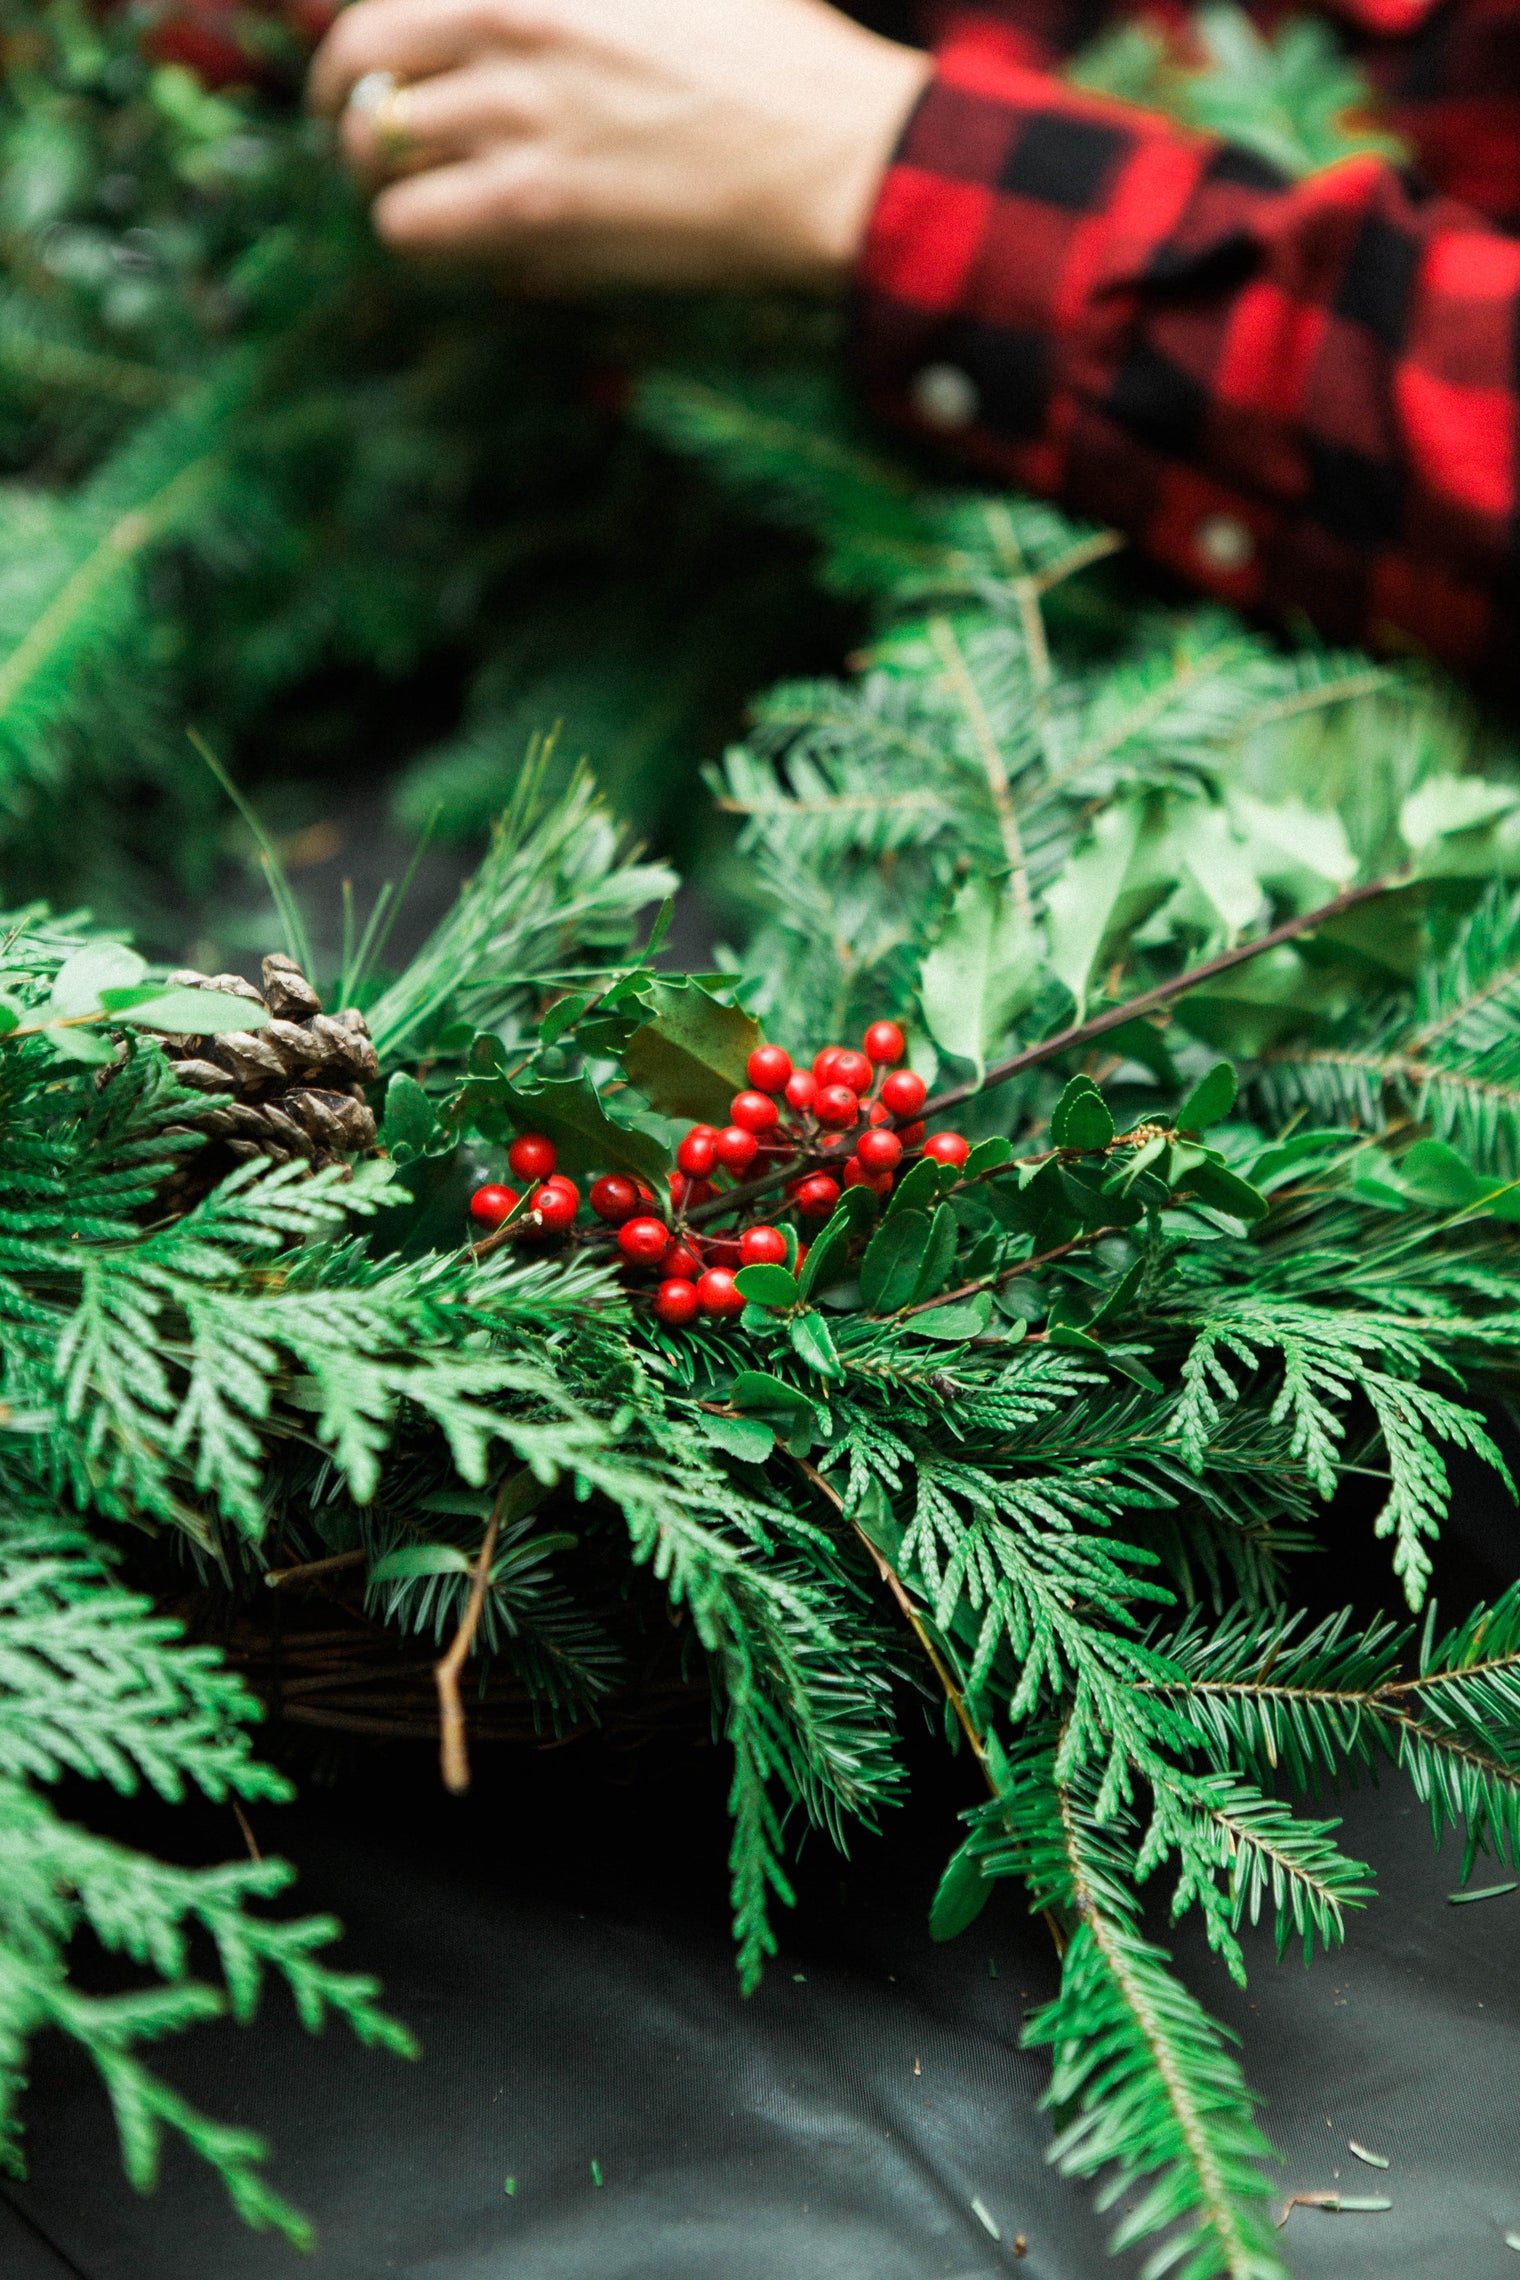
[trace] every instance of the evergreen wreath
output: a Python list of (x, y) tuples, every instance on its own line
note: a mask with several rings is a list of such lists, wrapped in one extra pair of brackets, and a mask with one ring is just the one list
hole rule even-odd
[[(1163, 1873), (1238, 1978), (1241, 1924), (1271, 1918), (1281, 1948), (1328, 1949), (1373, 1887), (1318, 1808), (1324, 1789), (1393, 1767), (1465, 1850), (1513, 1860), (1520, 1837), (1520, 1586), (1442, 1629), (1428, 1591), (1456, 1451), (1509, 1478), (1491, 1426), (1512, 1395), (1520, 1331), (1520, 900), (1511, 890), (1520, 778), (1494, 731), (1424, 670), (1278, 644), (1216, 608), (1170, 606), (1114, 560), (1118, 542), (1038, 503), (941, 487), (852, 426), (817, 356), (735, 384), (728, 318), (684, 317), (685, 354), (638, 383), (633, 489), (685, 455), (693, 499), (722, 489), (808, 535), (823, 582), (871, 616), (846, 675), (773, 688), (712, 782), (742, 857), (742, 945), (701, 976), (657, 964), (671, 874), (632, 847), (585, 774), (533, 756), (461, 901), (402, 973), (383, 972), (383, 916), (322, 967), (282, 886), (286, 942), (268, 968), (312, 1037), (373, 1040), (379, 1154), (332, 1110), (308, 1153), (273, 1062), (276, 993), (159, 970), (93, 922), (18, 909), (0, 954), (0, 2115), (15, 2166), (27, 2045), (51, 2025), (85, 2046), (111, 2094), (129, 2175), (149, 2186), (165, 2130), (215, 2164), (244, 2217), (306, 2233), (264, 2179), (258, 2141), (195, 2113), (144, 2063), (140, 2046), (286, 1978), (308, 2025), (334, 2009), (369, 2041), (409, 2048), (370, 1984), (321, 1960), (333, 1925), (265, 1915), (283, 1865), (172, 1869), (63, 1818), (50, 1793), (64, 1775), (245, 1801), (285, 1792), (251, 1751), (256, 1694), (153, 1604), (167, 1546), (242, 1603), (341, 1573), (356, 1621), (435, 1648), (444, 1778), (469, 1780), (468, 1665), (505, 1671), (558, 1728), (613, 1714), (624, 1674), (630, 1567), (665, 1595), (732, 1755), (732, 1917), (744, 1986), (772, 1954), (797, 1831), (870, 1825), (900, 1794), (899, 1718), (926, 1696), (986, 1781), (933, 1901), (930, 1931), (952, 1938), (1009, 1878), (1052, 1923), (1063, 1979), (1026, 2036), (1052, 2053), (1053, 2160), (1132, 2204), (1114, 2236), (1193, 2280), (1283, 2275), (1254, 2101), (1225, 2036), (1140, 1924), (1142, 1888)], [(8, 29), (0, 362), (12, 483), (0, 532), (0, 778), (15, 865), (38, 858), (81, 793), (202, 813), (176, 740), (199, 681), (219, 671), (230, 735), (337, 644), (384, 668), (476, 625), (525, 506), (477, 480), (491, 453), (458, 408), (497, 349), (445, 305), (412, 394), (397, 362), (354, 419), (355, 372), (409, 292), (364, 245), (341, 186), (272, 94), (215, 92), (194, 9), (89, 14), (55, 0)], [(1285, 143), (1316, 164), (1350, 91), (1339, 57), (1295, 31), (1275, 49), (1212, 13), (1213, 74), (1131, 46), (1090, 71)], [(1373, 1473), (1385, 1488), (1373, 1525), (1416, 1626), (1352, 1610), (1314, 1624), (1294, 1605), (1294, 1565), (1338, 1483)], [(102, 1999), (70, 1980), (69, 1941), (82, 1924), (149, 1973), (147, 1990)], [(277, 79), (297, 59), (274, 10), (223, 23)], [(501, 751), (492, 671), (483, 649), (475, 758)], [(579, 443), (552, 470), (565, 517), (587, 511)], [(224, 1988), (188, 1978), (187, 1933), (214, 1937)], [(522, 331), (524, 422), (543, 411)]]

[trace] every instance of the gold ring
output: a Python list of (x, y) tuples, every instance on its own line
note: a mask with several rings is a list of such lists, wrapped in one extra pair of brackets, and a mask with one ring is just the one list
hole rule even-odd
[(398, 105), (407, 88), (394, 73), (387, 70), (376, 70), (365, 74), (355, 83), (348, 97), (346, 108), (366, 118), (381, 152), (393, 166), (403, 166), (414, 155), (417, 146), (398, 118)]

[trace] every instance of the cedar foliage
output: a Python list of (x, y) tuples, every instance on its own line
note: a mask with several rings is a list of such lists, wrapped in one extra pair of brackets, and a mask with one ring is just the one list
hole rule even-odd
[[(222, 2006), (249, 2018), (266, 1972), (285, 1977), (308, 2024), (333, 2008), (369, 2040), (406, 2047), (367, 1983), (321, 1962), (332, 1926), (261, 1913), (288, 1876), (279, 1864), (172, 1870), (63, 1819), (49, 1793), (64, 1773), (175, 1795), (280, 1795), (250, 1746), (258, 1705), (237, 1678), (122, 1579), (127, 1545), (150, 1527), (235, 1591), (277, 1562), (359, 1553), (370, 1615), (401, 1633), (450, 1639), (482, 1574), (478, 1656), (508, 1661), (554, 1722), (594, 1720), (619, 1684), (617, 1594), (585, 1579), (644, 1569), (702, 1653), (731, 1760), (733, 1929), (743, 1984), (760, 1976), (802, 1825), (842, 1842), (899, 1794), (898, 1719), (926, 1691), (988, 1786), (933, 1902), (931, 1930), (952, 1937), (1011, 1876), (1064, 1943), (1061, 1992), (1027, 2032), (1052, 2054), (1053, 2160), (1130, 2205), (1116, 2240), (1156, 2243), (1149, 2270), (1259, 2280), (1286, 2269), (1266, 2209), (1268, 2148), (1240, 2062), (1139, 1916), (1157, 1873), (1238, 1978), (1248, 1922), (1313, 1955), (1373, 1893), (1321, 1810), (1325, 1789), (1386, 1769), (1405, 1775), (1441, 1833), (1510, 1861), (1520, 1840), (1520, 1594), (1440, 1630), (1428, 1592), (1456, 1451), (1508, 1478), (1493, 1431), (1519, 1344), (1516, 772), (1492, 733), (1427, 674), (1275, 642), (1216, 609), (1166, 607), (1114, 561), (1114, 541), (1034, 502), (943, 487), (858, 430), (818, 362), (735, 380), (720, 318), (702, 312), (637, 399), (637, 467), (680, 452), (711, 486), (806, 535), (823, 582), (871, 618), (848, 673), (773, 688), (712, 782), (741, 836), (744, 938), (716, 976), (661, 970), (639, 917), (673, 882), (627, 843), (588, 780), (529, 767), (462, 901), (402, 974), (343, 961), (383, 1057), (383, 1159), (327, 1173), (246, 1167), (177, 1219), (155, 1204), (202, 1111), (154, 1041), (154, 984), (89, 922), (23, 908), (7, 923), (0, 1016), (0, 2100), (14, 2164), (27, 2044), (48, 2025), (79, 2038), (110, 2089), (129, 2175), (147, 2186), (164, 2130), (187, 2136), (251, 2220), (303, 2229), (263, 2180), (257, 2143), (185, 2108), (138, 2050)], [(531, 519), (459, 409), (501, 346), (444, 305), (416, 373), (375, 347), (374, 309), (399, 294), (302, 128), (140, 61), (130, 31), (47, 5), (5, 96), (12, 289), (0, 315), (7, 449), (33, 476), (5, 497), (0, 779), (18, 869), (56, 837), (58, 799), (155, 780), (193, 811), (201, 785), (168, 756), (199, 673), (220, 678), (233, 727), (336, 648), (384, 672), (484, 614), (489, 552)], [(903, 1021), (927, 1081), (974, 1089), (957, 1116), (977, 1144), (960, 1177), (919, 1162), (886, 1200), (852, 1189), (799, 1272), (759, 1285), (738, 1323), (666, 1334), (593, 1237), (553, 1251), (461, 1244), (461, 1198), (519, 1129), (552, 1131), (564, 1166), (662, 1178), (684, 1119), (723, 1112), (759, 1028), (799, 1053), (882, 1013)], [(1374, 1529), (1419, 1634), (1372, 1608), (1311, 1625), (1295, 1602), (1295, 1562), (1339, 1482), (1383, 1475)], [(1005, 1082), (999, 1060), (1377, 877), (1386, 893), (1081, 1048), (1045, 1051)], [(1302, 160), (1318, 161), (1342, 65), (1234, 27), (1211, 115), (1288, 110), (1310, 82)], [(69, 1979), (69, 1938), (84, 1924), (147, 1973), (140, 1992), (88, 1998)], [(131, 230), (186, 224), (136, 267), (102, 185), (132, 159)], [(526, 324), (510, 349), (524, 425), (547, 415)], [(190, 1927), (215, 1940), (224, 1988), (187, 1978)], [(560, 460), (558, 508), (587, 513)]]

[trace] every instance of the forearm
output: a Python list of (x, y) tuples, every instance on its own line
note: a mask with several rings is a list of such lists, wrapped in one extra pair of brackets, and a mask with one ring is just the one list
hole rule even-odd
[(1386, 165), (1360, 159), (1293, 186), (1254, 159), (1120, 107), (1091, 102), (968, 41), (946, 49), (883, 183), (860, 262), (856, 331), (864, 382), (887, 411), (952, 442), (976, 463), (1122, 529), (1153, 559), (1234, 603), (1305, 610), (1336, 637), (1408, 637), (1464, 663), (1482, 659), (1514, 575), (1516, 344), (1520, 339), (1520, 246), (1445, 201), (1418, 202)]

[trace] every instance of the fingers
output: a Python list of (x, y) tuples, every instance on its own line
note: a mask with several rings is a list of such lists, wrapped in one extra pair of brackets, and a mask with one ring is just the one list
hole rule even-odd
[(355, 84), (370, 72), (388, 71), (404, 82), (450, 71), (482, 54), (532, 42), (542, 34), (541, 0), (361, 0), (340, 16), (314, 59), (308, 85), (309, 99), (316, 110), (332, 116), (341, 111)]
[(540, 162), (524, 146), (496, 145), (486, 153), (393, 181), (376, 198), (372, 212), (378, 233), (397, 250), (415, 254), (440, 253), (512, 257), (533, 248), (567, 218), (563, 198), (546, 179)]
[(434, 161), (466, 158), (500, 140), (529, 133), (542, 122), (542, 96), (525, 68), (505, 60), (480, 62), (393, 90), (379, 108), (348, 104), (342, 113), (340, 135), (345, 155), (364, 175), (378, 177), (394, 171), (409, 150)]

